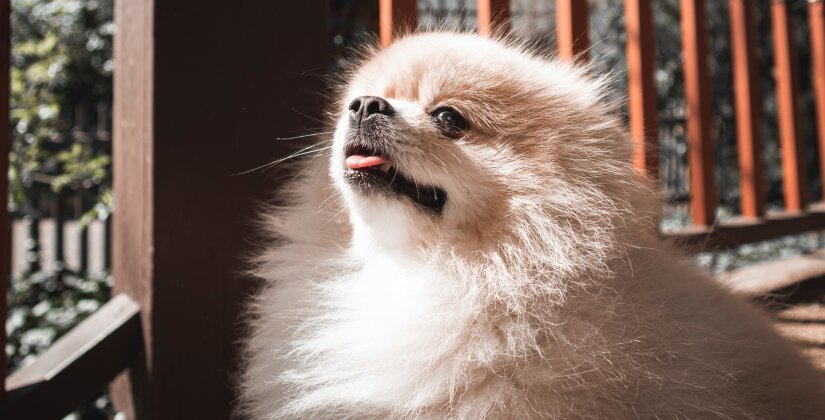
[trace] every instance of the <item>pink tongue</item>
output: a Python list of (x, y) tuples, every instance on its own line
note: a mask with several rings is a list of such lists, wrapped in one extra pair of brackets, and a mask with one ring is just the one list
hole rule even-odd
[(348, 169), (358, 169), (376, 166), (391, 162), (387, 158), (380, 156), (367, 156), (357, 154), (347, 157), (345, 162)]

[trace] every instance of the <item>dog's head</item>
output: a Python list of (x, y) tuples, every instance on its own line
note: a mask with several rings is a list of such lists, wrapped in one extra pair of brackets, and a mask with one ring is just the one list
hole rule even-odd
[(476, 250), (519, 228), (513, 222), (537, 217), (568, 225), (593, 222), (591, 216), (610, 219), (603, 208), (616, 206), (616, 201), (630, 201), (622, 187), (632, 172), (628, 164), (629, 140), (607, 105), (603, 104), (601, 83), (572, 65), (544, 59), (507, 43), (472, 35), (433, 33), (406, 37), (366, 59), (351, 76), (340, 104), (330, 172), (351, 214), (356, 240), (384, 247), (402, 244), (425, 246), (444, 243)]

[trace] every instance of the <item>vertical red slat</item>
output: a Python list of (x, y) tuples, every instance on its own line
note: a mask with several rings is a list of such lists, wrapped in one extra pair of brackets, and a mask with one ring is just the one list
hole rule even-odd
[(587, 1), (581, 0), (556, 0), (556, 19), (559, 56), (564, 59), (571, 59), (578, 58), (586, 60), (586, 53), (589, 46), (588, 5)]
[(379, 6), (380, 24), (380, 39), (381, 45), (385, 47), (391, 44), (393, 37), (401, 31), (408, 29), (415, 29), (417, 22), (417, 0), (380, 0)]
[(753, 9), (753, 0), (730, 0), (731, 41), (736, 112), (737, 136), (740, 171), (740, 182), (742, 215), (746, 217), (763, 217), (765, 213), (765, 183), (761, 133), (762, 111), (762, 100), (760, 86), (760, 78), (755, 55), (755, 39)]
[[(0, 0), (0, 99), (0, 140), (0, 174), (7, 178), (8, 168), (8, 158), (10, 142), (9, 109), (10, 85), (9, 71), (10, 67), (10, 13), (9, 0)], [(9, 224), (7, 205), (0, 205), (0, 313), (5, 321), (7, 315), (6, 296), (9, 272), (10, 249)], [(6, 363), (6, 338), (5, 327), (0, 334), (0, 380), (0, 397), (5, 393)], [(0, 196), (4, 201), (7, 196), (7, 182), (0, 182)]]
[(800, 120), (798, 104), (799, 98), (798, 64), (797, 62), (794, 29), (786, 0), (772, 0), (771, 12), (774, 46), (778, 117), (779, 123), (785, 205), (786, 210), (793, 211), (801, 211), (806, 205), (804, 162), (802, 158), (800, 131)]
[[(816, 107), (815, 111), (820, 157), (820, 167), (824, 186), (825, 184), (825, 3), (821, 0), (808, 2), (809, 24), (810, 28), (813, 84)], [(822, 194), (825, 195), (825, 187)]]
[(690, 175), (691, 209), (693, 225), (710, 225), (715, 219), (717, 200), (714, 178), (714, 147), (711, 131), (711, 105), (709, 71), (707, 60), (708, 51), (706, 41), (705, 18), (705, 0), (680, 0), (680, 15), (682, 30), (682, 45), (684, 61), (684, 73), (686, 102), (688, 110), (687, 127)]
[(628, 90), (629, 102), (630, 130), (634, 141), (633, 163), (639, 170), (644, 172), (654, 180), (658, 175), (658, 143), (657, 98), (653, 79), (655, 50), (654, 50), (651, 0), (625, 0), (624, 7), (627, 35)]
[(509, 6), (510, 0), (477, 0), (477, 14), (478, 30), (480, 34), (487, 36), (492, 35), (494, 30), (500, 31), (504, 34), (509, 28), (510, 10)]

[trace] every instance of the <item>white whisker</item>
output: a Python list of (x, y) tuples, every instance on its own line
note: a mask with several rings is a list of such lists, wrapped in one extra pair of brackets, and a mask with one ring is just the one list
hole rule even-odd
[(313, 133), (309, 134), (301, 135), (289, 137), (281, 137), (275, 138), (275, 140), (280, 141), (284, 141), (300, 139), (319, 136), (322, 135), (334, 134), (334, 131), (328, 131), (326, 132)]
[(311, 145), (301, 149), (287, 156), (242, 172), (232, 174), (232, 176), (236, 176), (248, 174), (260, 170), (266, 170), (286, 161), (294, 158), (330, 149), (333, 146), (327, 146), (315, 149), (312, 148), (326, 144), (326, 142), (322, 142)]

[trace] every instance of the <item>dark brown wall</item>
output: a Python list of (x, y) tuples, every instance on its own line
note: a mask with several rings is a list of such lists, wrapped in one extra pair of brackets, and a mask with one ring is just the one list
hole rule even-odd
[[(239, 309), (250, 290), (250, 282), (237, 274), (244, 269), (243, 256), (256, 234), (250, 225), (257, 205), (274, 189), (277, 180), (267, 172), (233, 176), (284, 154), (286, 144), (273, 139), (303, 133), (319, 126), (323, 80), (328, 45), (325, 1), (284, 1), (120, 0), (117, 5), (117, 22), (115, 94), (115, 182), (116, 206), (113, 259), (116, 291), (126, 291), (141, 303), (149, 380), (133, 382), (142, 418), (228, 418), (232, 393), (229, 380), (235, 357)], [(115, 386), (115, 400), (120, 407), (130, 407), (129, 383), (122, 377)]]

